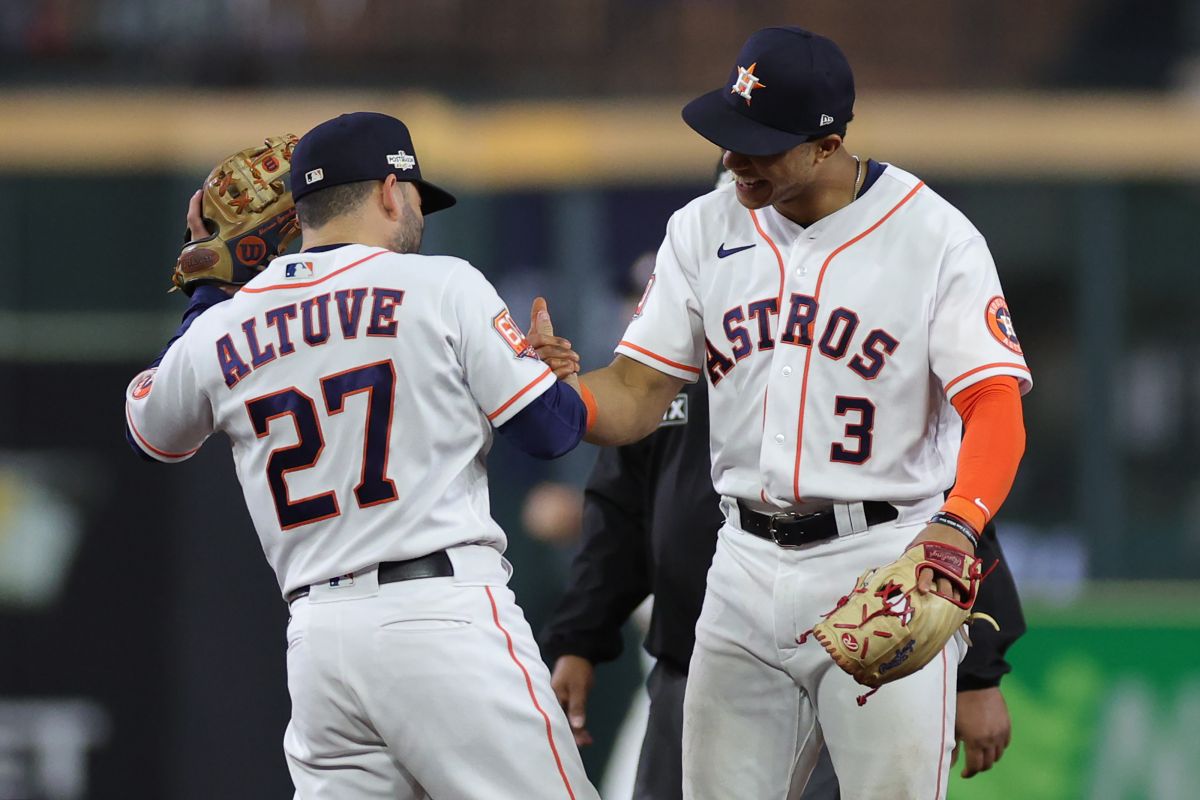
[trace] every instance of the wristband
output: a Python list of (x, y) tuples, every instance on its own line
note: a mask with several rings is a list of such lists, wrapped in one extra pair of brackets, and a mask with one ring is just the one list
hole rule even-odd
[(943, 511), (939, 511), (930, 518), (929, 523), (945, 525), (954, 529), (963, 535), (971, 542), (973, 547), (977, 549), (979, 542), (978, 534), (965, 522), (953, 515)]

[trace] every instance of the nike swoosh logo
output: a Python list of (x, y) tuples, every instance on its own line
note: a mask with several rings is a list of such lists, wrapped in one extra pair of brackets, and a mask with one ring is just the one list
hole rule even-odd
[(752, 244), (728, 249), (726, 249), (723, 242), (719, 247), (717, 253), (717, 258), (722, 259), (734, 254), (756, 247), (756, 244)]

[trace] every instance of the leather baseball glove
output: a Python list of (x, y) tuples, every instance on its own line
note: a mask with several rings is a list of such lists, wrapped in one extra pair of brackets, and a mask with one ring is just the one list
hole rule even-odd
[(172, 276), (174, 286), (190, 295), (197, 285), (208, 283), (243, 285), (257, 274), (274, 258), (300, 233), (290, 187), (290, 159), (298, 138), (290, 134), (265, 138), (264, 145), (240, 151), (221, 162), (205, 180), (202, 191), (202, 212), (211, 235), (193, 241), (188, 234)]
[[(819, 641), (837, 664), (858, 682), (874, 690), (858, 698), (860, 706), (879, 686), (916, 672), (936, 657), (956, 631), (975, 619), (985, 619), (998, 628), (996, 621), (986, 614), (971, 612), (980, 583), (986, 577), (980, 560), (960, 549), (938, 542), (923, 542), (911, 547), (895, 562), (863, 573), (849, 595), (842, 597), (832, 612), (797, 640), (802, 644), (810, 634)], [(917, 590), (919, 572), (925, 568), (933, 569), (936, 577), (946, 577), (960, 595), (947, 597), (934, 591), (924, 595)]]

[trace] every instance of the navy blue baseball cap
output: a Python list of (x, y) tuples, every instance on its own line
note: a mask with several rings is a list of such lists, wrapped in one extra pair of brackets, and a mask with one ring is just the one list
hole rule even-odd
[(444, 190), (423, 180), (410, 133), (402, 121), (388, 115), (372, 112), (356, 112), (341, 115), (318, 125), (301, 137), (292, 154), (291, 167), (291, 184), (293, 199), (297, 200), (320, 189), (355, 182), (384, 179), (389, 175), (395, 175), (397, 180), (414, 183), (420, 192), (423, 216), (448, 208), (456, 204), (456, 198)]
[(690, 127), (717, 146), (744, 155), (775, 155), (801, 144), (842, 130), (852, 117), (855, 93), (851, 68), (840, 48), (831, 40), (797, 27), (767, 27), (753, 34), (742, 47), (725, 86), (695, 99), (684, 107), (682, 117)]

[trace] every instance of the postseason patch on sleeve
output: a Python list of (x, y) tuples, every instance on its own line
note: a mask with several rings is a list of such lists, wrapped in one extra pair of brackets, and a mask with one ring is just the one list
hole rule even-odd
[(1013, 352), (1019, 355), (1023, 355), (1022, 348), (1018, 339), (1009, 309), (1004, 296), (996, 296), (991, 299), (987, 307), (985, 318), (989, 331), (996, 340)]
[(152, 368), (144, 371), (135, 377), (131, 383), (128, 390), (130, 398), (135, 400), (139, 400), (143, 399), (149, 395), (152, 389), (154, 378), (157, 370)]
[(505, 308), (492, 319), (493, 328), (518, 358), (531, 358), (539, 361), (537, 354), (528, 343), (522, 331), (510, 314), (509, 310)]
[(656, 274), (651, 274), (644, 291), (635, 309), (633, 316), (634, 320), (639, 319), (642, 315), (645, 305), (656, 282)]

